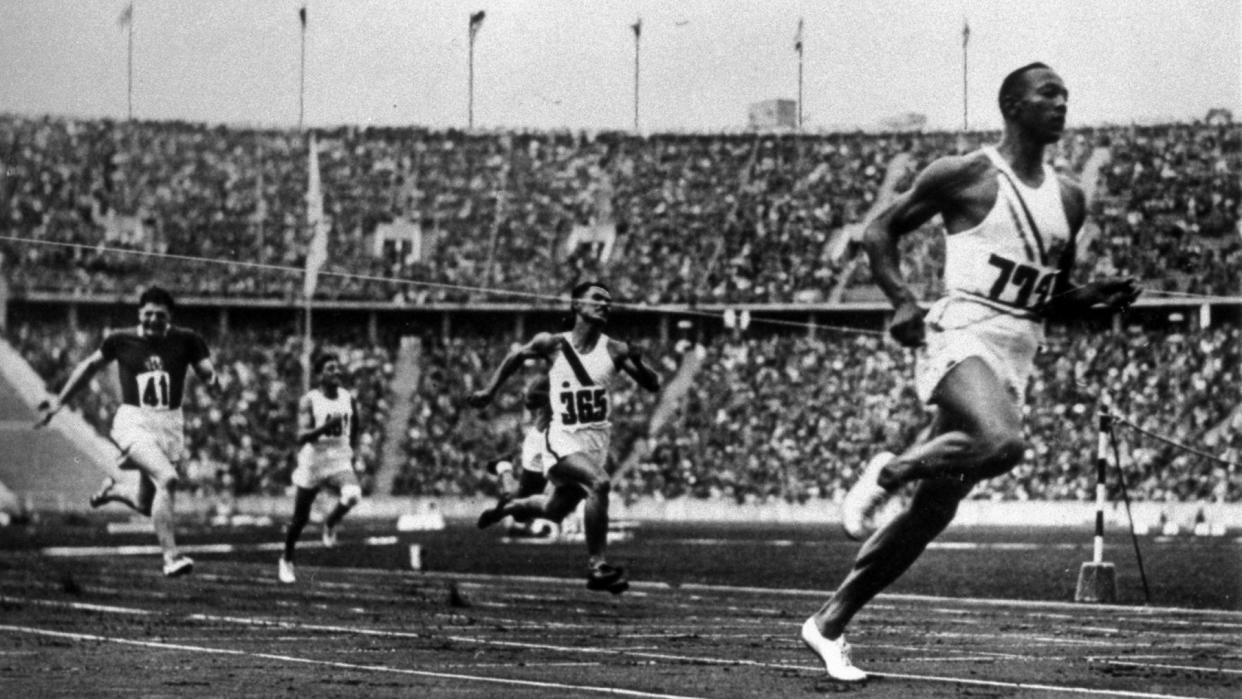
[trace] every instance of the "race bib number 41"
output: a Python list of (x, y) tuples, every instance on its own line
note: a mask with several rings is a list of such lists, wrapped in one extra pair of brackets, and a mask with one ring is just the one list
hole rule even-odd
[(138, 374), (136, 378), (138, 388), (140, 404), (145, 407), (168, 409), (170, 402), (170, 383), (169, 374), (164, 371), (152, 371)]

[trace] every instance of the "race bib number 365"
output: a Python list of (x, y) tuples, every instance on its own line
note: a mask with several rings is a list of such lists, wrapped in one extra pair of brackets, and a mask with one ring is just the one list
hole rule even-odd
[(169, 373), (162, 371), (152, 371), (138, 374), (136, 378), (140, 401), (141, 406), (168, 409), (170, 402), (170, 384)]
[(559, 395), (560, 401), (565, 409), (561, 416), (562, 424), (567, 425), (583, 424), (604, 421), (607, 417), (608, 408), (607, 401), (607, 392), (603, 389), (595, 389), (586, 388), (573, 391), (562, 391)]

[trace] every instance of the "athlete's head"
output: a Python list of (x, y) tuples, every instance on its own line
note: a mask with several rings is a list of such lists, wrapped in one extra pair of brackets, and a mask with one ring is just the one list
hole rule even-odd
[(546, 374), (541, 374), (526, 387), (524, 394), (524, 407), (528, 410), (535, 412), (542, 410), (550, 410), (551, 406), (550, 399), (550, 387), (549, 380)]
[(611, 293), (607, 286), (597, 281), (588, 281), (577, 284), (571, 291), (571, 311), (575, 318), (580, 317), (590, 323), (602, 324), (607, 321), (611, 304)]
[(314, 374), (318, 379), (320, 386), (327, 388), (334, 388), (339, 386), (341, 382), (341, 368), (339, 359), (337, 355), (331, 352), (320, 354), (315, 361), (313, 368)]
[(160, 336), (166, 333), (171, 321), (172, 313), (175, 305), (171, 294), (166, 290), (157, 286), (153, 286), (146, 289), (139, 298), (139, 322), (141, 330), (144, 335)]
[(998, 92), (998, 102), (1001, 113), (1007, 124), (1012, 124), (1045, 143), (1057, 142), (1064, 130), (1068, 98), (1068, 91), (1060, 76), (1044, 63), (1034, 62), (1014, 70), (1005, 77)]

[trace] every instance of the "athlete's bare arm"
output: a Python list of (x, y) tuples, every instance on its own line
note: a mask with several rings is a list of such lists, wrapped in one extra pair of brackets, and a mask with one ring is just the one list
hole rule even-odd
[(660, 387), (660, 377), (644, 363), (641, 354), (641, 350), (637, 345), (609, 339), (608, 350), (616, 366), (620, 368), (632, 377), (639, 386), (651, 392), (657, 392)]
[(194, 363), (192, 367), (198, 377), (206, 386), (209, 392), (213, 397), (217, 397), (221, 389), (218, 375), (210, 358), (206, 357)]
[(504, 359), (493, 374), (486, 387), (475, 392), (466, 398), (467, 404), (475, 408), (482, 408), (490, 403), (501, 386), (526, 360), (550, 357), (556, 349), (559, 338), (549, 333), (539, 333), (527, 343), (510, 352)]
[(57, 396), (49, 400), (41, 402), (38, 407), (41, 415), (35, 425), (36, 429), (45, 426), (81, 388), (87, 384), (94, 375), (109, 363), (100, 350), (96, 350), (75, 367), (66, 383)]
[(359, 456), (360, 422), (359, 418), (360, 414), (356, 397), (351, 395), (350, 401), (351, 405), (349, 444), (355, 456), (355, 461)]
[(901, 275), (898, 242), (902, 236), (917, 229), (937, 215), (941, 215), (948, 231), (955, 232), (973, 227), (985, 217), (995, 197), (995, 185), (988, 191), (986, 174), (991, 167), (987, 160), (976, 157), (948, 156), (933, 161), (916, 178), (910, 190), (898, 196), (875, 217), (865, 229), (863, 243), (869, 259), (874, 280), (892, 303), (896, 311), (890, 333), (905, 346), (918, 346), (923, 340), (922, 316), (926, 313), (918, 304), (918, 299)]
[(334, 415), (330, 416), (323, 424), (315, 427), (312, 403), (309, 393), (300, 399), (298, 409), (298, 430), (296, 439), (299, 446), (313, 442), (333, 429), (341, 422), (340, 416)]
[[(1078, 287), (1073, 286), (1071, 279), (1075, 262), (1076, 245), (1068, 245), (1057, 264), (1059, 270), (1053, 291), (1048, 301), (1041, 310), (1041, 315), (1049, 320), (1064, 321), (1080, 315), (1083, 310), (1097, 305), (1112, 310), (1118, 310), (1129, 306), (1142, 292), (1134, 277), (1118, 277), (1096, 280)], [(1082, 188), (1069, 177), (1060, 176), (1062, 200), (1072, 236), (1076, 236), (1085, 223), (1087, 212), (1086, 198)]]

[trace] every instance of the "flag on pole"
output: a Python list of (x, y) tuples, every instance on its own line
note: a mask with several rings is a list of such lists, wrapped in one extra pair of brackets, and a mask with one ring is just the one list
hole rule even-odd
[(473, 41), (481, 27), (485, 17), (485, 11), (480, 10), (469, 15), (469, 38)]
[(795, 36), (794, 47), (798, 53), (802, 53), (803, 49), (803, 19), (799, 18)]
[(304, 294), (305, 298), (311, 298), (315, 290), (319, 271), (327, 259), (328, 227), (324, 219), (323, 200), (320, 177), (317, 141), (314, 134), (311, 134), (308, 161), (308, 188), (306, 196), (306, 215), (307, 227), (312, 236), (308, 246), (305, 265)]
[(642, 21), (640, 16), (634, 24), (630, 25), (633, 31), (636, 39), (641, 37)]
[(967, 48), (970, 35), (970, 30), (967, 19), (964, 16), (963, 23), (962, 38), (962, 42), (963, 48)]
[(307, 8), (304, 4), (298, 11), (298, 13), (302, 29), (305, 30), (307, 23)]
[(129, 2), (123, 9), (118, 18), (118, 25), (123, 28), (130, 26), (133, 18), (133, 2)]

